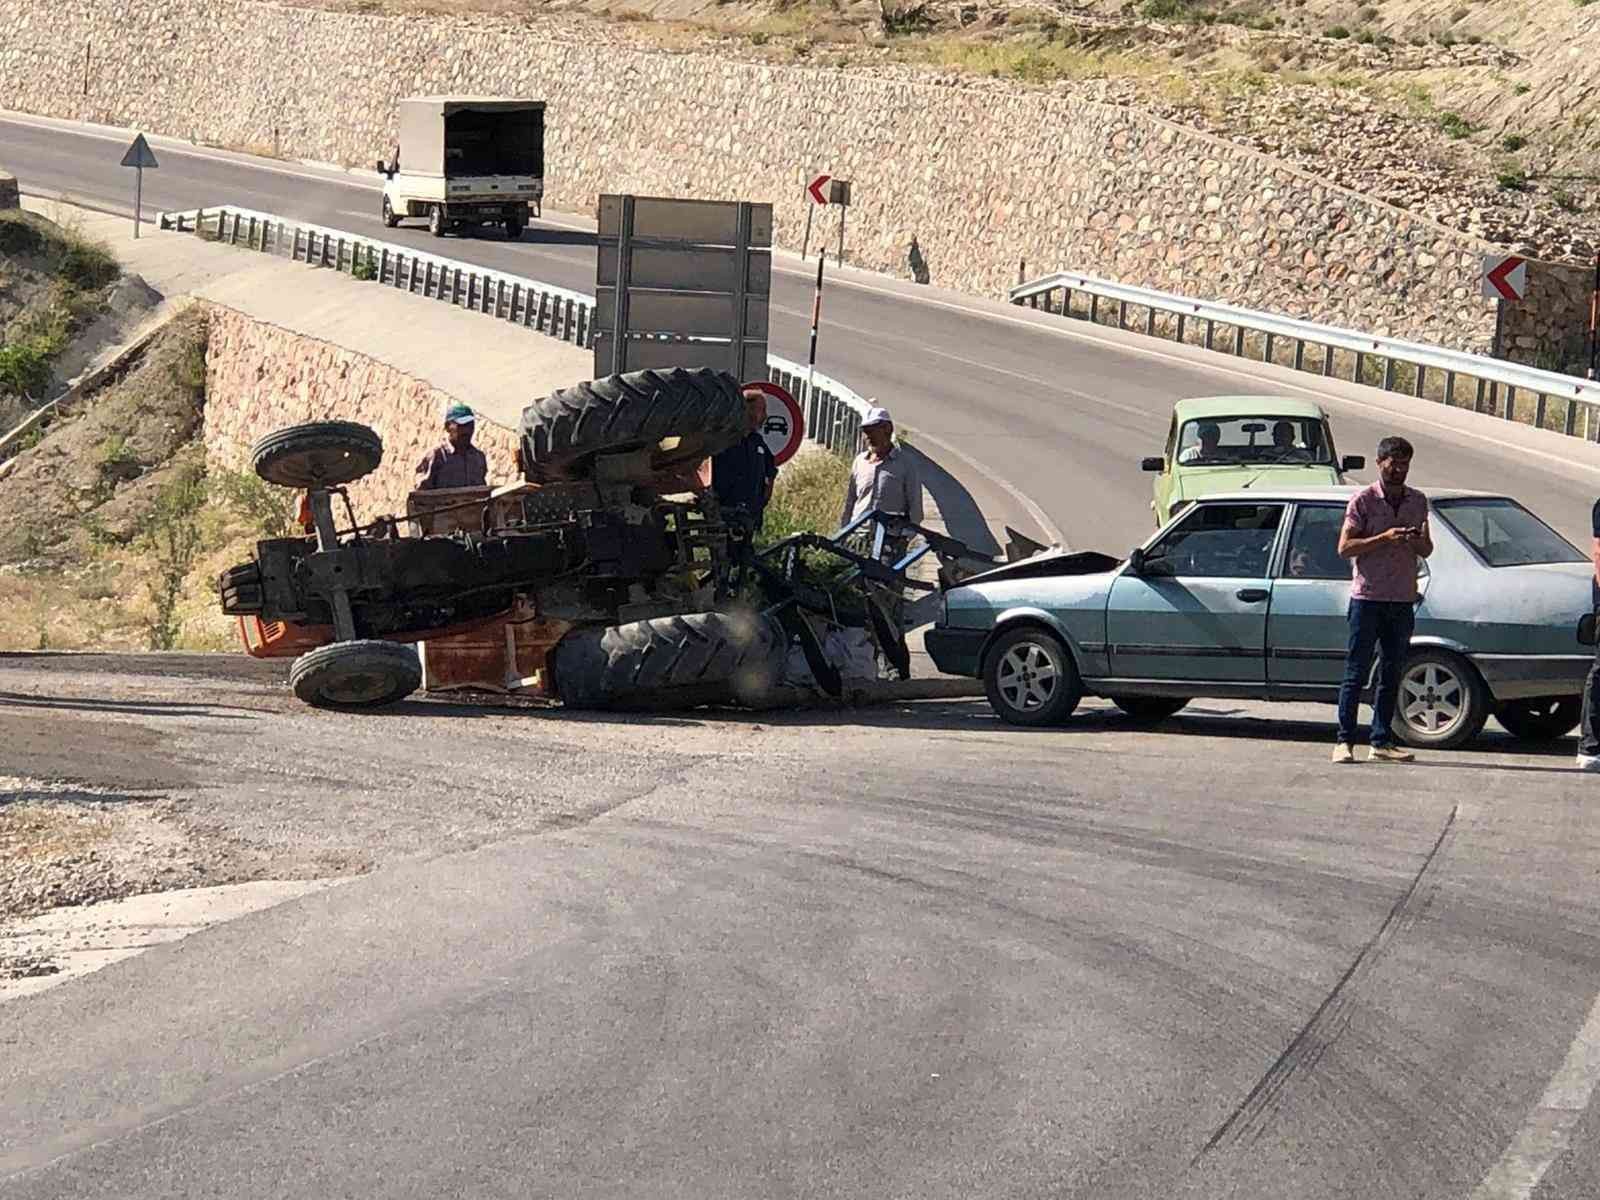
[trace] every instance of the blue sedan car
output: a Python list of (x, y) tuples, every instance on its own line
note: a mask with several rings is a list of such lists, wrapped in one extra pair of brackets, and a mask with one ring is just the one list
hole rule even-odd
[[(1351, 566), (1334, 552), (1351, 486), (1224, 493), (1191, 504), (1124, 561), (1093, 553), (1048, 552), (984, 573), (945, 593), (940, 619), (925, 640), (940, 671), (984, 679), (991, 706), (1002, 719), (1021, 726), (1064, 722), (1086, 694), (1108, 698), (1134, 719), (1170, 717), (1195, 697), (1336, 701), (1345, 655)], [(1434, 554), (1420, 567), (1416, 628), (1403, 672), (1394, 732), (1405, 743), (1422, 748), (1455, 748), (1475, 738), (1491, 714), (1514, 736), (1538, 741), (1563, 737), (1579, 722), (1581, 689), (1594, 653), (1578, 640), (1578, 621), (1590, 612), (1593, 568), (1587, 557), (1514, 499), (1488, 492), (1432, 491)]]

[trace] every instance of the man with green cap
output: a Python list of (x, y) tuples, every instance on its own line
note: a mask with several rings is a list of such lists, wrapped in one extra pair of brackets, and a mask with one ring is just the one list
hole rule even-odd
[(443, 418), (447, 441), (433, 450), (418, 463), (415, 489), (420, 490), (485, 486), (487, 477), (486, 455), (472, 444), (475, 425), (475, 414), (471, 408), (461, 403), (454, 403), (447, 408)]

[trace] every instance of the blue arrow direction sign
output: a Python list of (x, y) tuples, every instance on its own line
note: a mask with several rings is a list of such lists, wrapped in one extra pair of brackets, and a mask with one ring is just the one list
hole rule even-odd
[(142, 173), (145, 168), (158, 169), (159, 165), (143, 134), (139, 132), (122, 158), (120, 166), (136, 168), (136, 183), (134, 233), (136, 240), (140, 235), (140, 227), (142, 216)]

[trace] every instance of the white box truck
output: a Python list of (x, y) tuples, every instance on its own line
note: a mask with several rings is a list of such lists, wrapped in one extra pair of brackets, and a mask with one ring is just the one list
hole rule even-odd
[(519, 238), (530, 217), (540, 212), (544, 187), (544, 102), (504, 98), (457, 96), (428, 96), (399, 101), (399, 143), (392, 161), (378, 161), (378, 172), (385, 177), (381, 210), (384, 224), (392, 229), (404, 218), (425, 218), (433, 236), (443, 236), (447, 231), (492, 226), (503, 228), (509, 239)]

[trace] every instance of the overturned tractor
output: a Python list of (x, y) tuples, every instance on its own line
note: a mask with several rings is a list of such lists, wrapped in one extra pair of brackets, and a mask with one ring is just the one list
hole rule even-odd
[(412, 643), (485, 647), (502, 657), (495, 670), (520, 685), (580, 708), (650, 708), (758, 700), (782, 682), (790, 646), (799, 644), (812, 680), (837, 695), (843, 680), (824, 648), (829, 629), (864, 630), (887, 662), (903, 673), (909, 657), (894, 609), (905, 588), (930, 590), (937, 585), (909, 580), (905, 569), (932, 549), (955, 574), (991, 564), (956, 542), (876, 513), (830, 538), (804, 533), (755, 551), (743, 513), (721, 511), (698, 470), (707, 458), (744, 436), (744, 408), (737, 380), (725, 373), (680, 370), (612, 376), (556, 392), (526, 408), (521, 422), (520, 483), (498, 488), (413, 494), (412, 512), (359, 523), (345, 488), (380, 465), (383, 444), (373, 429), (346, 422), (320, 422), (287, 428), (263, 438), (253, 450), (253, 469), (268, 483), (306, 490), (312, 533), (259, 542), (253, 559), (222, 573), (222, 610), (239, 618), (247, 649), (257, 656), (296, 656), (289, 678), (298, 698), (316, 707), (351, 709), (394, 703), (422, 686), (422, 665)]

